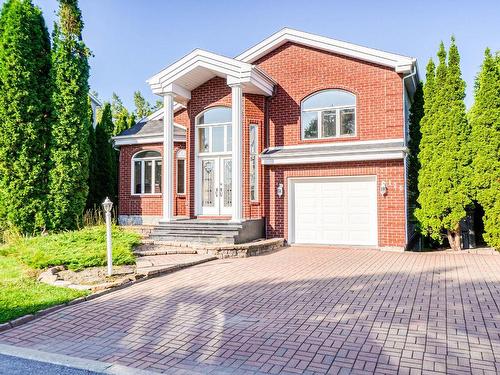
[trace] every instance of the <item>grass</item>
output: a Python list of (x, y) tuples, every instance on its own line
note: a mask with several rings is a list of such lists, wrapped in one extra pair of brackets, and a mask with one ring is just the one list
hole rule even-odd
[(53, 286), (38, 282), (33, 271), (15, 259), (7, 257), (0, 256), (0, 323), (2, 323), (18, 317), (38, 311), (51, 306), (64, 303), (87, 294), (88, 292)]
[[(87, 267), (100, 266), (106, 265), (106, 245), (105, 228), (102, 226), (86, 227), (82, 230), (35, 237), (21, 237), (13, 239), (4, 245), (0, 246), (0, 323), (55, 305), (63, 303), (87, 294), (88, 292), (53, 286), (38, 282), (37, 277), (41, 270), (51, 266), (64, 265), (73, 270), (80, 270)], [(113, 229), (113, 265), (135, 264), (133, 248), (140, 240), (140, 236), (134, 233), (128, 232), (117, 227)]]
[[(40, 269), (60, 265), (65, 265), (70, 269), (76, 271), (89, 267), (106, 265), (106, 238), (104, 225), (103, 226), (87, 227), (81, 230), (34, 237), (23, 237), (12, 241), (0, 248), (0, 255), (14, 257), (31, 268)], [(139, 243), (140, 236), (135, 233), (125, 231), (115, 226), (112, 233), (113, 243), (113, 265), (135, 264), (135, 258), (132, 251), (134, 246)]]

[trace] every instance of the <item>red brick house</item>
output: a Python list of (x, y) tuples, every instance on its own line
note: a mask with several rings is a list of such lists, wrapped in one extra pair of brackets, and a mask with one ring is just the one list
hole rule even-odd
[(119, 218), (122, 224), (165, 224), (192, 219), (231, 224), (254, 223), (264, 226), (266, 237), (284, 237), (291, 243), (314, 243), (338, 245), (362, 245), (380, 247), (405, 247), (408, 241), (408, 226), (406, 176), (406, 161), (408, 130), (408, 111), (418, 78), (416, 59), (360, 46), (290, 29), (283, 29), (235, 58), (230, 58), (197, 49), (169, 66), (148, 80), (152, 91), (164, 98), (164, 107), (113, 139), (120, 149)]

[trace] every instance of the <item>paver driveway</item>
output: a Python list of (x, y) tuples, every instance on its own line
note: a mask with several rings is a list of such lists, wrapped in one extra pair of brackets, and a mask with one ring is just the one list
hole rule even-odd
[(171, 373), (314, 373), (497, 373), (500, 369), (500, 255), (387, 253), (374, 250), (293, 247), (269, 255), (244, 259), (219, 260), (145, 282), (82, 304), (75, 305), (0, 334), (0, 342), (54, 352)]

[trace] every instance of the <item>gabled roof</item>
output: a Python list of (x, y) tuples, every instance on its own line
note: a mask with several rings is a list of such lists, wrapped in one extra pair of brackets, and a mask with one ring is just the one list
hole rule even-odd
[(169, 92), (174, 94), (176, 101), (181, 102), (189, 100), (191, 91), (208, 80), (216, 76), (222, 77), (227, 79), (228, 84), (242, 84), (244, 92), (255, 93), (267, 95), (271, 95), (273, 91), (274, 81), (261, 70), (257, 67), (248, 63), (199, 49), (196, 49), (147, 80), (153, 92), (159, 94)]
[(237, 56), (235, 59), (247, 63), (253, 63), (260, 58), (286, 43), (291, 42), (350, 57), (392, 68), (399, 73), (411, 73), (417, 60), (414, 58), (362, 46), (325, 37), (289, 28), (284, 28)]

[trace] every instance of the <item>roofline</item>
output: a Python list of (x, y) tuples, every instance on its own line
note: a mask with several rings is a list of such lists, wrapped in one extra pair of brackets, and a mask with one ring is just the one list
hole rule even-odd
[(287, 42), (291, 42), (339, 54), (393, 68), (396, 72), (405, 74), (411, 72), (413, 67), (416, 63), (416, 58), (401, 55), (358, 45), (326, 37), (289, 28), (284, 28), (277, 32), (235, 57), (235, 59), (248, 63), (252, 63), (279, 47)]
[(103, 106), (101, 101), (94, 95), (89, 91), (89, 93), (88, 94), (92, 101), (93, 100), (98, 106), (102, 107)]

